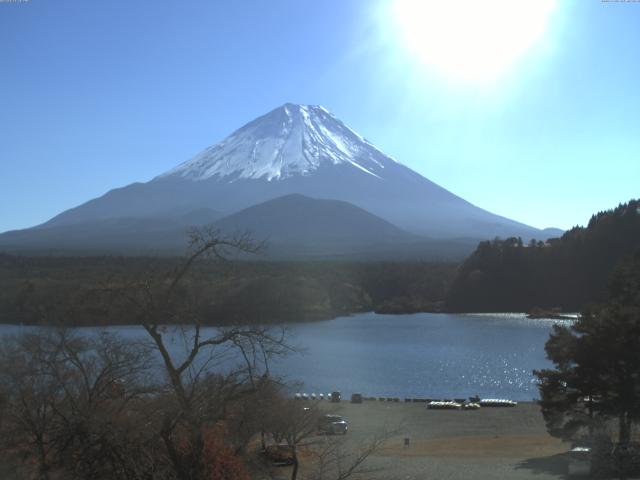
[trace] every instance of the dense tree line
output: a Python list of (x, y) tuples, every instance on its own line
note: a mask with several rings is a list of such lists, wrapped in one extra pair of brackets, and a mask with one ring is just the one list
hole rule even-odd
[(452, 311), (529, 311), (537, 307), (548, 309), (559, 308), (565, 311), (579, 311), (586, 303), (602, 301), (606, 298), (606, 286), (612, 271), (624, 256), (631, 253), (640, 246), (640, 201), (633, 200), (614, 209), (594, 214), (586, 227), (577, 227), (567, 232), (560, 238), (542, 242), (532, 241), (526, 244), (517, 238), (481, 242), (474, 253), (462, 264), (447, 295), (446, 309)]
[[(435, 264), (420, 262), (302, 262), (228, 261), (217, 259), (207, 259), (194, 267), (188, 282), (190, 288), (199, 291), (204, 322), (209, 324), (268, 323), (318, 320), (361, 311), (396, 313), (437, 310), (441, 307), (447, 287), (455, 272), (456, 264)], [(90, 325), (138, 323), (129, 308), (119, 310), (113, 305), (107, 310), (106, 286), (115, 287), (132, 278), (143, 279), (171, 269), (180, 263), (180, 258), (108, 257), (27, 257), (0, 255), (0, 323)]]

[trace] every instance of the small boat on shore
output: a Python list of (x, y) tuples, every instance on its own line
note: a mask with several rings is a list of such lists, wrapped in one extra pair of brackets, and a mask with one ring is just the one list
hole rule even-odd
[(432, 401), (427, 404), (427, 409), (453, 409), (458, 410), (462, 408), (462, 404), (454, 401)]
[(517, 402), (512, 400), (506, 399), (482, 399), (478, 402), (481, 407), (513, 407), (517, 406)]

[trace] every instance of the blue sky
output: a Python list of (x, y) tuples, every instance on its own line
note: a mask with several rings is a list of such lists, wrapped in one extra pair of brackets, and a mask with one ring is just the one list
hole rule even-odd
[(614, 206), (640, 194), (640, 3), (601, 2), (596, 0), (560, 1), (550, 15), (542, 36), (492, 82), (460, 82), (421, 62), (403, 41), (391, 14), (392, 0), (254, 1), (114, 1), (103, 2), (32, 0), (0, 3), (0, 231), (31, 226), (118, 186), (149, 179), (183, 161), (250, 120), (286, 102), (323, 105), (379, 148), (442, 186), (485, 209), (539, 227), (585, 224), (591, 213)]

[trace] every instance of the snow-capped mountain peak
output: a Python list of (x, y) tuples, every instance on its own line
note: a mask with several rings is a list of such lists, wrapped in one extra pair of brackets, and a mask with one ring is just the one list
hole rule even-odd
[(191, 180), (203, 180), (215, 177), (232, 181), (239, 179), (253, 179), (278, 180), (298, 175), (307, 175), (324, 166), (344, 164), (358, 169), (368, 175), (383, 178), (385, 164), (396, 161), (386, 155), (338, 119), (322, 106), (300, 105), (288, 103), (238, 129), (222, 141), (205, 149), (194, 157), (156, 178), (179, 177)]
[[(309, 222), (326, 234), (334, 231), (331, 241), (340, 244), (342, 233), (334, 228), (338, 219), (298, 200), (300, 195), (313, 199), (345, 202), (413, 234), (443, 239), (459, 238), (480, 239), (499, 237), (548, 238), (541, 231), (480, 209), (384, 154), (322, 107), (285, 104), (237, 130), (224, 140), (170, 171), (148, 182), (132, 184), (111, 190), (102, 196), (61, 213), (36, 229), (29, 230), (24, 236), (0, 236), (0, 250), (4, 242), (12, 248), (40, 235), (43, 230), (56, 227), (41, 247), (51, 248), (69, 242), (85, 247), (89, 238), (115, 246), (128, 244), (145, 249), (162, 237), (158, 232), (183, 232), (184, 221), (211, 221), (211, 213), (238, 220), (235, 215), (252, 207), (280, 198), (286, 198), (284, 204), (276, 202), (272, 215), (263, 217), (259, 208), (249, 224), (226, 224), (241, 231), (274, 231), (274, 224), (295, 227), (313, 250), (315, 244)], [(378, 235), (363, 227), (369, 234), (372, 245), (379, 240)], [(448, 242), (439, 252), (448, 259)], [(90, 231), (100, 232), (93, 237), (85, 235)], [(296, 220), (305, 216), (310, 220), (301, 223)]]

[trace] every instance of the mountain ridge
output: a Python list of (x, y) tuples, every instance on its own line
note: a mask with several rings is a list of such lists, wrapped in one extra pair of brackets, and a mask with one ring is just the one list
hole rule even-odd
[(94, 256), (116, 252), (127, 256), (139, 255), (173, 256), (181, 254), (188, 248), (189, 229), (205, 226), (228, 238), (248, 234), (252, 240), (263, 244), (258, 256), (240, 256), (246, 258), (275, 260), (296, 259), (393, 260), (403, 259), (440, 260), (461, 260), (474, 249), (476, 242), (465, 238), (440, 241), (413, 235), (366, 211), (346, 202), (335, 200), (315, 199), (298, 194), (292, 194), (257, 204), (220, 219), (214, 211), (195, 211), (166, 220), (155, 218), (129, 218), (107, 219), (77, 224), (68, 224), (42, 229), (38, 235), (32, 235), (30, 229), (8, 232), (0, 236), (0, 252), (19, 253)]
[[(524, 239), (549, 237), (549, 233), (479, 208), (426, 178), (384, 153), (349, 127), (323, 107), (298, 105), (288, 103), (246, 124), (221, 141), (205, 149), (190, 159), (144, 183), (138, 182), (115, 189), (59, 214), (37, 227), (23, 231), (23, 235), (41, 235), (45, 229), (75, 225), (90, 228), (92, 224), (120, 218), (169, 219), (202, 209), (213, 209), (223, 217), (269, 200), (292, 194), (299, 194), (316, 199), (337, 200), (349, 203), (411, 234), (443, 240), (452, 238), (483, 239), (498, 237), (520, 236)], [(0, 236), (0, 246), (7, 243), (5, 234)]]

